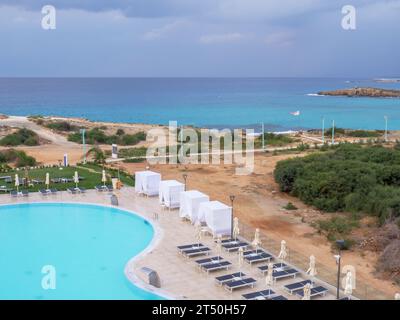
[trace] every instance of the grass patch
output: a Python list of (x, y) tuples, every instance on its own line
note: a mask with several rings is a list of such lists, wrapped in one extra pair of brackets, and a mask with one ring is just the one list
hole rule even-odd
[[(89, 189), (93, 189), (97, 185), (101, 185), (102, 171), (102, 167), (92, 164), (87, 164), (85, 165), (79, 165), (76, 167), (61, 167), (41, 168), (29, 170), (29, 178), (40, 180), (44, 182), (46, 173), (49, 173), (51, 179), (60, 178), (73, 178), (75, 171), (78, 171), (79, 176), (84, 178), (79, 184), (79, 186)], [(76, 183), (70, 182), (72, 183), (51, 183), (51, 187), (55, 187), (60, 191), (64, 191), (70, 187), (74, 187)], [(134, 185), (134, 179), (124, 172), (120, 172), (120, 176), (121, 180), (125, 185), (132, 186)], [(106, 169), (107, 176), (108, 180), (107, 184), (111, 184), (110, 177), (118, 177), (118, 170), (110, 169)], [(24, 170), (8, 170), (7, 175), (13, 176), (18, 172), (20, 179), (24, 178), (25, 174)], [(22, 189), (26, 189), (33, 193), (45, 187), (44, 183), (27, 188), (21, 187)], [(9, 187), (14, 188), (14, 184), (10, 184)]]

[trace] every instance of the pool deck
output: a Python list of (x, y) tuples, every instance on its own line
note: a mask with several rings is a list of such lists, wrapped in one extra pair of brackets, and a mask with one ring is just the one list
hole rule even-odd
[[(173, 299), (223, 300), (242, 299), (242, 294), (253, 292), (266, 289), (265, 279), (258, 270), (257, 265), (250, 266), (245, 262), (241, 271), (257, 280), (256, 286), (252, 288), (239, 289), (231, 293), (215, 284), (215, 277), (221, 275), (239, 271), (237, 253), (222, 252), (222, 256), (233, 264), (232, 268), (227, 271), (220, 271), (207, 274), (198, 270), (194, 262), (197, 258), (187, 259), (178, 253), (176, 246), (196, 243), (195, 228), (188, 222), (182, 221), (177, 210), (163, 210), (159, 204), (158, 197), (149, 198), (136, 195), (132, 187), (126, 187), (121, 190), (115, 192), (119, 201), (119, 208), (135, 212), (147, 219), (155, 228), (155, 236), (149, 247), (143, 252), (129, 261), (126, 266), (122, 266), (121, 271), (125, 273), (129, 280), (137, 285), (162, 296)], [(84, 194), (73, 195), (66, 192), (60, 192), (56, 195), (43, 196), (38, 193), (32, 193), (27, 197), (11, 198), (8, 194), (0, 196), (0, 205), (5, 204), (44, 202), (89, 203), (110, 206), (110, 195), (106, 193), (100, 193), (94, 190), (89, 190)], [(156, 289), (140, 281), (140, 267), (148, 267), (156, 271), (160, 275), (162, 289)], [(280, 280), (270, 288), (278, 294), (282, 294), (289, 299), (299, 300), (298, 297), (289, 295), (282, 287), (287, 284), (303, 280), (300, 275), (295, 279)], [(204, 236), (201, 242), (213, 250), (209, 257), (217, 255), (215, 244), (211, 236)], [(335, 299), (331, 290), (326, 296), (314, 299)], [(265, 262), (258, 265), (265, 265)]]

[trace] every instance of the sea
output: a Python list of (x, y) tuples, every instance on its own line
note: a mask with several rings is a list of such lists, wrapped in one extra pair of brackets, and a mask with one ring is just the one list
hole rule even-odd
[(318, 95), (318, 91), (358, 87), (375, 87), (393, 89), (400, 89), (400, 82), (378, 82), (372, 79), (306, 78), (0, 78), (0, 113), (11, 115), (46, 115), (84, 118), (97, 121), (156, 124), (167, 124), (171, 121), (177, 121), (179, 125), (192, 125), (197, 127), (222, 128), (253, 128), (259, 130), (264, 123), (265, 130), (279, 132), (290, 130), (322, 128), (322, 122), (326, 128), (332, 126), (333, 120), (336, 127), (358, 129), (385, 129), (385, 115), (389, 130), (400, 130), (400, 98), (358, 98), (323, 96)]

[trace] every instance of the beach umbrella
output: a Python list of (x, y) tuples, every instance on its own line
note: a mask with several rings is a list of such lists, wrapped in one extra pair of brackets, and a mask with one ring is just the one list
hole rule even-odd
[(233, 238), (236, 240), (240, 233), (239, 225), (239, 221), (237, 217), (234, 218), (233, 234)]
[(17, 192), (19, 192), (19, 187), (20, 181), (19, 183), (19, 178), (18, 174), (15, 174), (15, 185), (17, 189)]
[(244, 262), (243, 248), (241, 247), (240, 247), (238, 252), (239, 252), (238, 256), (239, 270), (241, 270)]
[(352, 274), (349, 270), (346, 275), (345, 282), (345, 288), (344, 292), (346, 296), (350, 296), (352, 295), (353, 287), (353, 283)]
[(280, 252), (278, 256), (279, 259), (284, 260), (285, 260), (287, 256), (286, 242), (287, 241), (283, 240), (281, 242), (281, 247)]
[(273, 264), (271, 263), (268, 264), (268, 269), (266, 279), (266, 285), (268, 286), (272, 286), (273, 284)]
[(45, 186), (46, 184), (47, 189), (49, 189), (50, 179), (49, 173), (46, 173), (45, 182)]
[(222, 254), (222, 240), (221, 236), (218, 236), (217, 241), (217, 252), (218, 256), (221, 256)]
[(302, 300), (310, 300), (311, 298), (311, 284), (309, 283), (307, 284), (306, 284), (303, 290), (303, 295)]
[(309, 269), (307, 271), (307, 275), (308, 273), (311, 277), (315, 277), (317, 273), (316, 265), (315, 260), (315, 256), (313, 255), (310, 256), (310, 260)]
[(394, 299), (396, 300), (400, 300), (400, 293), (396, 293)]
[(104, 187), (107, 181), (106, 174), (106, 172), (103, 168), (102, 173), (102, 180)]
[(255, 234), (254, 239), (252, 243), (252, 246), (257, 249), (255, 250), (258, 251), (258, 246), (262, 245), (261, 244), (260, 236), (260, 232), (258, 228), (255, 230)]
[(76, 184), (76, 188), (78, 188), (79, 178), (78, 172), (76, 171), (75, 170), (74, 179), (74, 183)]
[(197, 221), (195, 226), (196, 228), (196, 237), (198, 241), (199, 246), (200, 245), (202, 236), (202, 229), (201, 222)]

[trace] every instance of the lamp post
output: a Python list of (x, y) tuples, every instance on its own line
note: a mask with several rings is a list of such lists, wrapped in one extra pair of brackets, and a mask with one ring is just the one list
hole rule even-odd
[(386, 143), (388, 140), (388, 116), (385, 115), (384, 117), (385, 121), (385, 135), (384, 137)]
[(188, 174), (185, 173), (181, 176), (183, 176), (184, 182), (184, 189), (186, 192), (187, 186), (186, 188), (187, 182), (187, 180)]
[(82, 134), (82, 138), (83, 154), (83, 163), (86, 164), (86, 148), (85, 135), (86, 131), (85, 129), (81, 129), (80, 132)]
[(338, 255), (335, 256), (336, 262), (338, 267), (337, 272), (337, 300), (341, 299), (340, 298), (340, 282), (341, 264), (341, 251), (344, 247), (345, 241), (343, 240), (338, 240), (337, 239), (336, 244), (338, 248)]
[(325, 144), (325, 119), (326, 118), (322, 117), (322, 143)]
[(332, 135), (331, 140), (332, 138), (331, 144), (334, 145), (335, 141), (335, 122), (333, 119), (332, 124)]
[(233, 216), (234, 218), (233, 211), (233, 204), (235, 199), (235, 195), (230, 195), (231, 206), (232, 210), (231, 215), (231, 238), (233, 238)]

